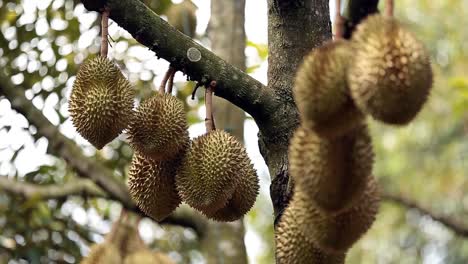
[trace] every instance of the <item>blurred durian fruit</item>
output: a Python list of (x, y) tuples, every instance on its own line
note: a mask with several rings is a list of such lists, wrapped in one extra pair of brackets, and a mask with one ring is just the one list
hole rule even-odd
[(298, 226), (308, 224), (303, 221), (310, 221), (310, 219), (305, 219), (299, 218), (294, 215), (295, 207), (302, 205), (299, 203), (295, 203), (291, 202), (289, 206), (285, 210), (281, 217), (275, 232), (276, 254), (276, 259), (278, 264), (343, 264), (345, 260), (345, 253), (332, 253), (326, 252), (315, 245), (310, 238), (306, 237), (298, 228)]
[(88, 256), (83, 259), (80, 263), (85, 264), (117, 264), (122, 263), (122, 260), (128, 255), (145, 247), (144, 243), (141, 238), (138, 232), (138, 225), (139, 217), (128, 213), (123, 210), (118, 220), (114, 222), (110, 232), (106, 235), (103, 243), (93, 245)]
[(129, 82), (123, 75), (119, 68), (110, 60), (102, 56), (98, 56), (84, 62), (80, 67), (73, 85), (69, 103), (69, 110), (72, 121), (78, 132), (87, 140), (98, 149), (100, 149), (119, 135), (128, 125), (133, 113), (132, 110), (134, 102), (134, 92)]
[(156, 221), (160, 221), (165, 218), (177, 208), (181, 201), (175, 186), (175, 180), (176, 170), (180, 163), (180, 159), (176, 159), (169, 161), (156, 161), (144, 157), (138, 153), (135, 153), (130, 166), (128, 184), (130, 193), (133, 199), (141, 210)]
[(179, 99), (169, 94), (161, 94), (157, 93), (148, 99), (142, 102), (136, 111), (130, 123), (128, 130), (128, 134), (130, 145), (141, 155), (156, 160), (170, 160), (180, 155), (180, 152), (185, 150), (189, 143), (188, 127), (183, 104)]
[(433, 77), (429, 55), (423, 44), (409, 31), (394, 18), (381, 15), (371, 15), (358, 25), (352, 37), (354, 55), (348, 71), (348, 78), (351, 94), (357, 105), (364, 113), (369, 114), (375, 119), (390, 124), (402, 125), (411, 121), (417, 114), (427, 100), (433, 81)]
[(322, 136), (332, 137), (341, 135), (353, 128), (353, 126), (360, 123), (364, 116), (356, 107), (350, 96), (346, 78), (346, 74), (351, 56), (351, 45), (349, 41), (345, 40), (337, 40), (328, 42), (312, 50), (304, 59), (296, 74), (295, 83), (293, 89), (293, 93), (296, 104), (301, 115), (301, 124), (306, 127), (313, 129)]
[(294, 194), (290, 204), (293, 216), (297, 219), (301, 219), (297, 226), (300, 233), (304, 234), (304, 236), (312, 241), (321, 249), (330, 253), (344, 253), (366, 233), (375, 220), (378, 211), (380, 198), (376, 182), (373, 176), (369, 176), (364, 194), (360, 198), (352, 207), (336, 215), (328, 215), (321, 212), (305, 193), (302, 185), (295, 185)]
[[(176, 185), (182, 200), (194, 208), (199, 210), (206, 215), (220, 221), (226, 220), (235, 220), (248, 211), (254, 202), (258, 192), (258, 178), (244, 147), (233, 136), (226, 132), (221, 130), (213, 130), (193, 140), (191, 146), (184, 158), (176, 176)], [(225, 212), (217, 211), (224, 208)]]
[(188, 0), (184, 0), (184, 1), (178, 4), (172, 4), (166, 13), (167, 18), (169, 23), (178, 30), (191, 38), (194, 38), (196, 33), (197, 18), (196, 15), (197, 7), (192, 1)]
[(171, 260), (168, 256), (160, 252), (155, 252), (151, 251), (148, 249), (144, 249), (135, 252), (127, 256), (123, 262), (123, 264), (175, 264), (175, 262)]
[(373, 160), (374, 156), (371, 141), (367, 127), (364, 122), (359, 122), (359, 126), (343, 135), (332, 139), (320, 137), (316, 132), (305, 127), (301, 126), (296, 130), (291, 140), (289, 147), (289, 172), (296, 185), (301, 186), (311, 203), (315, 203), (317, 209), (326, 214), (335, 214), (347, 209), (355, 203), (363, 194), (368, 181), (368, 175), (372, 174)]

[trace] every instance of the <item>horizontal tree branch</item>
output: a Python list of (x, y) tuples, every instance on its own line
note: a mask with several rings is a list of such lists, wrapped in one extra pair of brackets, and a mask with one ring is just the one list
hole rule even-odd
[(414, 209), (425, 215), (426, 215), (433, 219), (433, 220), (442, 224), (452, 231), (457, 235), (467, 238), (468, 236), (468, 224), (463, 223), (457, 220), (452, 217), (439, 213), (435, 212), (431, 209), (423, 205), (416, 201), (411, 198), (401, 194), (392, 193), (387, 191), (382, 191), (382, 197), (384, 200), (399, 204), (405, 207)]
[(212, 80), (216, 81), (215, 95), (222, 97), (241, 108), (252, 116), (260, 126), (262, 122), (268, 121), (271, 113), (280, 106), (279, 101), (271, 90), (239, 69), (228, 63), (174, 28), (156, 14), (139, 0), (109, 0), (105, 1), (87, 0), (81, 1), (88, 10), (102, 12), (104, 5), (110, 10), (110, 18), (127, 31), (139, 42), (155, 52), (157, 56), (169, 61), (172, 67), (187, 74), (190, 80), (196, 81), (201, 85), (208, 86)]
[[(14, 85), (4, 71), (0, 69), (0, 95), (4, 95), (10, 102), (13, 109), (25, 116), (29, 123), (37, 128), (37, 134), (48, 139), (48, 152), (65, 160), (69, 166), (77, 172), (78, 176), (92, 180), (106, 195), (109, 199), (120, 202), (124, 208), (146, 217), (146, 216), (135, 204), (131, 198), (127, 188), (120, 180), (115, 177), (112, 171), (101, 164), (84, 155), (80, 147), (73, 141), (63, 135), (42, 113), (25, 96), (23, 87)], [(173, 223), (194, 229), (198, 235), (202, 234), (202, 230), (197, 230), (201, 225), (190, 220), (190, 218), (185, 219), (181, 219), (181, 216), (171, 215), (164, 221), (167, 224)]]

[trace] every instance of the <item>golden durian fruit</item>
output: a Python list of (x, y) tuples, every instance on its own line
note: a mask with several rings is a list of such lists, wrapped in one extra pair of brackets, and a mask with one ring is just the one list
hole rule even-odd
[(100, 244), (96, 244), (92, 246), (89, 253), (80, 263), (83, 264), (118, 264), (122, 263), (121, 255), (117, 247), (110, 243), (102, 243)]
[(128, 212), (123, 212), (117, 221), (115, 221), (110, 232), (106, 237), (106, 243), (110, 243), (114, 245), (119, 251), (123, 259), (130, 254), (139, 250), (145, 247), (145, 245), (142, 239), (139, 234), (138, 227), (138, 221), (139, 217)]
[(315, 203), (318, 209), (327, 214), (335, 214), (347, 209), (355, 203), (362, 195), (366, 187), (368, 181), (368, 177), (372, 172), (374, 154), (371, 141), (367, 127), (363, 121), (359, 126), (350, 131), (344, 135), (334, 138), (328, 138), (320, 137), (316, 132), (305, 127), (301, 126), (296, 130), (291, 140), (289, 147), (289, 171), (291, 176), (294, 180), (295, 184), (301, 186), (308, 198), (310, 202)]
[(135, 152), (129, 171), (129, 175), (128, 184), (130, 193), (133, 199), (141, 210), (156, 221), (161, 221), (177, 208), (181, 201), (175, 186), (175, 179), (176, 169), (179, 164), (180, 160), (178, 159), (170, 161), (155, 161), (144, 157)]
[(324, 214), (311, 202), (309, 198), (305, 193), (301, 185), (295, 185), (295, 191), (291, 203), (293, 214), (296, 219), (301, 219), (297, 226), (300, 231), (309, 239), (315, 243), (318, 247), (327, 252), (334, 253), (344, 253), (366, 233), (375, 220), (378, 211), (380, 199), (376, 181), (372, 176), (370, 176), (365, 192), (357, 202), (349, 209), (336, 215), (330, 215)]
[(153, 252), (147, 249), (143, 250), (141, 250), (134, 252), (136, 253), (131, 254), (125, 258), (123, 264), (175, 264), (175, 262), (171, 260), (168, 256), (162, 253), (158, 252)]
[(308, 219), (299, 218), (293, 214), (295, 210), (293, 207), (301, 205), (297, 203), (290, 203), (281, 217), (275, 232), (276, 252), (276, 259), (278, 264), (344, 264), (346, 255), (343, 253), (329, 253), (324, 251), (318, 247), (298, 229), (298, 226), (307, 224), (306, 221), (311, 221)]
[(170, 160), (177, 156), (188, 146), (189, 142), (188, 127), (183, 104), (179, 99), (169, 94), (156, 94), (141, 103), (129, 125), (128, 133), (130, 144), (135, 150), (145, 157), (157, 160)]
[(245, 149), (242, 144), (237, 141), (235, 137), (224, 131), (220, 130), (213, 130), (193, 140), (191, 145), (177, 173), (176, 182), (177, 188), (182, 200), (194, 208), (199, 210), (206, 215), (210, 215), (227, 204), (240, 180), (239, 173), (245, 170), (245, 165), (251, 163)]
[(69, 110), (72, 121), (78, 132), (87, 140), (98, 149), (100, 149), (119, 135), (127, 126), (133, 113), (132, 110), (134, 102), (134, 92), (129, 82), (123, 75), (118, 67), (108, 59), (102, 56), (98, 56), (84, 62), (80, 67), (73, 85), (71, 95), (69, 101)]
[(406, 29), (394, 18), (381, 15), (371, 15), (358, 26), (352, 37), (354, 49), (354, 55), (348, 71), (348, 80), (352, 97), (357, 105), (362, 111), (371, 115), (374, 119), (391, 124), (406, 124), (414, 118), (427, 100), (432, 86), (433, 77), (429, 55), (423, 44), (410, 32)]
[(336, 40), (338, 41), (328, 42), (310, 52), (304, 59), (296, 74), (293, 90), (293, 95), (300, 114), (302, 124), (311, 129), (324, 136), (332, 137), (341, 135), (360, 123), (364, 116), (356, 107), (350, 96), (346, 77), (346, 73), (351, 56), (351, 44), (346, 40)]
[(166, 13), (167, 18), (169, 23), (178, 30), (191, 38), (195, 37), (197, 21), (196, 13), (197, 7), (191, 0), (185, 0), (181, 3), (177, 4), (172, 4)]
[(224, 207), (218, 210), (211, 214), (208, 214), (207, 217), (215, 221), (228, 222), (234, 221), (239, 219), (247, 213), (253, 206), (259, 193), (259, 180), (256, 171), (253, 166), (250, 162), (241, 165), (241, 169), (238, 174), (239, 181), (232, 196)]

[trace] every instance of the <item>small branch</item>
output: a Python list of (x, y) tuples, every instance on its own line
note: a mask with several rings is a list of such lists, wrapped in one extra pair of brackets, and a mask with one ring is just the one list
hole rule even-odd
[(12, 194), (19, 195), (29, 199), (58, 199), (75, 195), (96, 198), (108, 198), (107, 194), (98, 187), (90, 180), (82, 180), (66, 183), (61, 185), (55, 184), (45, 185), (41, 185), (25, 182), (7, 179), (6, 177), (0, 177), (0, 189)]
[(174, 83), (174, 79), (176, 72), (175, 70), (174, 70), (170, 77), (168, 81), (167, 93), (170, 94), (172, 94), (173, 87)]
[(394, 13), (394, 0), (386, 0), (385, 5), (385, 12), (386, 16), (391, 17), (393, 17)]
[(168, 81), (171, 77), (175, 71), (175, 69), (174, 68), (170, 66), (166, 72), (164, 76), (162, 81), (161, 82), (159, 89), (159, 93), (164, 94), (166, 91), (166, 86)]
[(205, 91), (205, 104), (206, 112), (205, 123), (206, 131), (207, 133), (211, 131), (215, 130), (215, 126), (213, 112), (213, 105), (212, 96), (214, 89), (216, 86), (216, 81), (212, 81)]
[(103, 57), (107, 57), (108, 53), (108, 27), (109, 13), (109, 9), (105, 7), (104, 6), (104, 11), (102, 12), (101, 25), (101, 56)]
[(335, 6), (336, 10), (335, 15), (335, 21), (334, 25), (335, 35), (335, 40), (344, 38), (343, 37), (344, 29), (344, 20), (342, 16), (341, 15), (341, 0), (335, 0)]
[(452, 231), (456, 234), (463, 237), (468, 238), (468, 225), (461, 222), (453, 218), (443, 214), (434, 212), (429, 208), (412, 199), (401, 194), (390, 193), (386, 191), (382, 191), (382, 198), (388, 201), (399, 204), (406, 207), (414, 209), (425, 215), (430, 216), (433, 220), (442, 224)]

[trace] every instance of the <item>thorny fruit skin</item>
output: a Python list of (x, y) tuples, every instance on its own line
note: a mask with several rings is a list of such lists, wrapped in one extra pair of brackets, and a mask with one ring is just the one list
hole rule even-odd
[(156, 160), (169, 160), (174, 158), (184, 151), (189, 143), (188, 126), (184, 110), (183, 103), (175, 97), (169, 94), (157, 94), (144, 101), (137, 109), (131, 121), (128, 129), (128, 133), (130, 144), (137, 152), (146, 157)]
[(334, 137), (344, 134), (362, 121), (363, 115), (356, 107), (349, 94), (349, 90), (346, 78), (347, 69), (352, 55), (350, 42), (345, 40), (337, 40), (328, 42), (319, 47), (312, 50), (304, 59), (296, 74), (293, 92), (294, 98), (300, 114), (302, 125), (309, 128), (326, 137)]
[(302, 222), (309, 219), (303, 219), (296, 217), (293, 213), (295, 210), (294, 206), (301, 206), (297, 203), (291, 203), (285, 210), (276, 229), (275, 235), (276, 239), (276, 258), (278, 264), (344, 264), (345, 258), (345, 253), (330, 253), (326, 252), (313, 243), (311, 239), (307, 238), (298, 228), (298, 226), (308, 224), (306, 223)]
[(365, 192), (355, 204), (347, 210), (336, 215), (331, 215), (323, 214), (310, 200), (303, 190), (301, 185), (295, 185), (294, 195), (291, 201), (292, 213), (295, 218), (303, 220), (298, 225), (298, 229), (309, 239), (315, 243), (318, 247), (327, 252), (332, 253), (344, 253), (365, 234), (372, 225), (375, 220), (379, 207), (380, 197), (376, 181), (373, 176), (369, 176)]
[(98, 149), (100, 149), (119, 135), (127, 126), (133, 113), (132, 110), (134, 102), (134, 92), (129, 82), (113, 62), (101, 56), (97, 56), (84, 62), (80, 67), (73, 85), (69, 103), (69, 110), (73, 124), (81, 135)]
[(236, 187), (240, 181), (240, 173), (245, 165), (251, 163), (244, 147), (233, 136), (222, 130), (213, 130), (193, 140), (191, 145), (177, 173), (176, 183), (181, 199), (191, 206), (199, 210), (207, 216), (224, 207), (232, 196)]
[(181, 201), (175, 186), (175, 180), (176, 168), (179, 166), (180, 158), (169, 161), (156, 161), (148, 159), (137, 153), (135, 153), (133, 157), (129, 172), (129, 177), (128, 184), (130, 193), (133, 199), (142, 211), (155, 220), (160, 221), (164, 219), (177, 208)]
[(348, 72), (348, 78), (351, 94), (359, 108), (364, 112), (371, 115), (375, 119), (389, 124), (402, 125), (406, 124), (414, 118), (427, 100), (432, 86), (433, 77), (429, 55), (423, 44), (410, 32), (403, 27), (396, 19), (380, 15), (372, 15), (359, 25), (353, 35), (354, 56)]
[(289, 147), (289, 172), (296, 185), (301, 186), (304, 194), (310, 202), (315, 204), (316, 209), (321, 211), (322, 213), (331, 215), (339, 213), (353, 206), (360, 198), (363, 194), (367, 184), (369, 176), (372, 172), (374, 157), (371, 140), (366, 124), (362, 122), (358, 126), (344, 135), (334, 138), (323, 138), (315, 132), (301, 125), (295, 132), (291, 140)]

